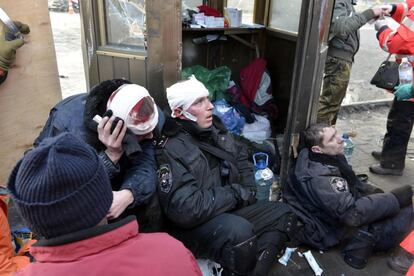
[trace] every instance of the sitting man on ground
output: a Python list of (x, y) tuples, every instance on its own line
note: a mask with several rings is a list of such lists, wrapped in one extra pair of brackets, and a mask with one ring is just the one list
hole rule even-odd
[(336, 129), (325, 124), (314, 124), (304, 131), (305, 148), (301, 150), (294, 169), (290, 174), (289, 178), (283, 190), (283, 200), (292, 207), (304, 225), (303, 230), (296, 237), (302, 242), (320, 250), (326, 250), (349, 238), (348, 242), (343, 250), (345, 263), (355, 268), (362, 269), (366, 264), (372, 250), (379, 251), (387, 250), (398, 245), (406, 233), (411, 229), (412, 213), (412, 198), (413, 192), (411, 186), (405, 185), (386, 193), (379, 189), (375, 190), (368, 184), (361, 182), (347, 162), (343, 154), (343, 139), (337, 134)]
[[(45, 137), (52, 137), (68, 131), (81, 138), (97, 150), (100, 158), (104, 163), (112, 183), (114, 198), (112, 205), (108, 213), (108, 219), (112, 220), (132, 214), (138, 217), (141, 227), (141, 231), (146, 232), (159, 230), (154, 224), (156, 216), (148, 213), (148, 205), (151, 201), (156, 190), (156, 169), (155, 150), (152, 140), (152, 133), (158, 121), (158, 109), (152, 98), (144, 87), (129, 82), (125, 80), (111, 80), (103, 82), (95, 87), (88, 93), (75, 95), (65, 99), (52, 108), (44, 129), (34, 143), (35, 148)], [(96, 115), (103, 117), (99, 124), (93, 120)]]
[(208, 89), (192, 75), (190, 79), (177, 83), (166, 89), (168, 102), (172, 112), (172, 118), (166, 118), (162, 136), (157, 145), (157, 159), (159, 166), (159, 184), (158, 191), (161, 205), (171, 224), (171, 233), (180, 240), (199, 258), (208, 258), (218, 263), (232, 275), (267, 275), (278, 254), (285, 246), (290, 234), (295, 232), (297, 219), (288, 206), (282, 203), (265, 201), (256, 202), (255, 194), (256, 190), (253, 175), (253, 166), (248, 160), (247, 148), (228, 132), (218, 119), (213, 116), (213, 106), (208, 97)]
[(34, 232), (44, 238), (31, 247), (30, 253), (37, 260), (16, 275), (160, 275), (202, 275), (193, 256), (181, 243), (164, 233), (139, 234), (137, 220), (132, 216), (108, 225), (106, 217), (113, 200), (113, 195), (109, 178), (104, 165), (93, 148), (70, 133), (63, 133), (55, 137), (46, 139), (34, 149), (26, 154), (17, 164), (10, 177), (8, 185), (12, 198), (23, 218)]

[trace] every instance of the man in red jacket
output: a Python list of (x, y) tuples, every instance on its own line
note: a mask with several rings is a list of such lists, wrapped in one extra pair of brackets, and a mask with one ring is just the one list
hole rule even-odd
[(10, 177), (8, 185), (10, 193), (22, 216), (33, 231), (45, 238), (34, 245), (30, 251), (36, 261), (17, 273), (17, 275), (160, 275), (202, 275), (192, 254), (178, 241), (164, 233), (139, 234), (137, 220), (132, 216), (113, 224), (106, 224), (106, 216), (113, 200), (111, 185), (103, 164), (94, 149), (70, 133), (63, 133), (58, 136), (44, 140), (38, 147), (26, 154), (22, 160), (18, 162)]
[[(409, 85), (407, 86), (402, 86), (393, 94), (396, 96), (390, 109), (387, 121), (387, 131), (384, 137), (382, 151), (376, 151), (372, 152), (373, 157), (380, 161), (380, 163), (369, 167), (372, 173), (383, 175), (402, 175), (405, 164), (405, 157), (409, 140), (414, 122), (414, 108), (413, 104), (409, 98), (412, 97), (412, 89)], [(390, 53), (397, 54), (397, 60), (402, 57), (409, 55), (414, 55), (414, 0), (408, 0), (404, 3), (383, 6), (384, 10), (396, 21), (401, 24), (395, 31), (387, 25), (386, 20), (379, 20), (374, 24), (377, 31), (377, 36), (381, 48)], [(411, 96), (407, 96), (402, 97), (403, 94), (410, 94)]]

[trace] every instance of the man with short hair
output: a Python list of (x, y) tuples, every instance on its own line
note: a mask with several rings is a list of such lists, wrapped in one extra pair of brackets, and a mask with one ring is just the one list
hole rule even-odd
[(152, 200), (156, 189), (156, 169), (155, 150), (152, 140), (152, 133), (158, 122), (159, 116), (158, 109), (153, 99), (145, 88), (121, 79), (116, 79), (103, 82), (92, 88), (90, 92), (76, 95), (66, 98), (51, 109), (49, 117), (44, 128), (34, 143), (35, 148), (45, 137), (52, 137), (68, 131), (81, 138), (97, 150), (100, 158), (104, 163), (112, 184), (114, 196), (112, 205), (108, 213), (108, 219), (113, 220), (130, 215), (136, 215), (141, 225), (141, 230), (145, 232), (160, 230), (157, 219), (157, 212), (149, 214), (147, 207)]
[(70, 133), (64, 133), (55, 137), (46, 139), (19, 161), (11, 174), (8, 185), (12, 198), (22, 216), (34, 232), (44, 238), (31, 247), (30, 252), (36, 261), (21, 271), (17, 275), (147, 275), (177, 275), (202, 275), (193, 256), (181, 243), (164, 233), (139, 234), (137, 220), (132, 216), (108, 225), (106, 217), (114, 199), (110, 181), (103, 164), (94, 149)]
[(163, 137), (159, 141), (157, 147), (157, 160), (159, 164), (159, 198), (164, 211), (171, 224), (171, 233), (185, 244), (197, 257), (211, 259), (223, 266), (225, 270), (233, 275), (266, 275), (276, 259), (277, 253), (284, 248), (289, 236), (296, 228), (296, 217), (284, 203), (263, 201), (256, 203), (255, 193), (256, 189), (253, 176), (253, 166), (248, 160), (247, 148), (226, 130), (217, 117), (213, 117), (213, 106), (208, 97), (208, 91), (202, 83), (193, 76), (189, 79), (179, 82), (167, 88), (167, 99), (172, 111), (171, 118), (167, 118), (163, 130)]
[(372, 250), (386, 250), (398, 244), (404, 235), (410, 228), (412, 217), (412, 198), (413, 192), (411, 186), (406, 185), (386, 193), (373, 190), (371, 186), (361, 182), (347, 162), (343, 154), (343, 140), (337, 133), (336, 129), (325, 124), (314, 124), (304, 131), (305, 148), (301, 150), (294, 168), (283, 190), (284, 201), (290, 205), (303, 223), (305, 228), (296, 236), (302, 242), (321, 250), (325, 250), (337, 244), (351, 236), (344, 250), (344, 261), (351, 266), (359, 269), (365, 266)]

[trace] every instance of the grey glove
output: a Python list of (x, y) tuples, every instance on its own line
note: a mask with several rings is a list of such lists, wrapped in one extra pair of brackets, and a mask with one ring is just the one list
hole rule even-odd
[(401, 208), (405, 207), (411, 204), (412, 204), (413, 191), (412, 190), (411, 186), (407, 185), (404, 185), (404, 186), (397, 188), (394, 189), (390, 191), (397, 199)]
[(239, 184), (231, 184), (231, 189), (233, 190), (237, 203), (236, 208), (241, 208), (254, 204), (257, 200), (255, 196), (256, 192), (254, 188), (244, 187)]
[(387, 26), (387, 21), (384, 19), (378, 19), (377, 21), (376, 19), (374, 26), (376, 31), (380, 30), (383, 26)]

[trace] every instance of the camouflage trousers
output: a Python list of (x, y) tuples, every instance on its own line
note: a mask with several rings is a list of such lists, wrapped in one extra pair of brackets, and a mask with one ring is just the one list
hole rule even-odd
[(342, 101), (346, 94), (347, 89), (349, 82), (352, 63), (344, 60), (333, 57), (327, 56), (327, 59), (325, 65), (323, 82), (322, 91), (319, 100), (319, 107), (317, 117), (317, 123), (326, 123), (330, 125), (335, 125), (336, 123), (337, 117)]

